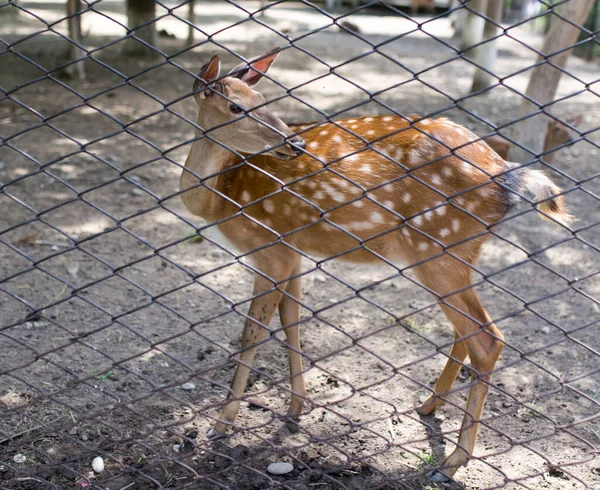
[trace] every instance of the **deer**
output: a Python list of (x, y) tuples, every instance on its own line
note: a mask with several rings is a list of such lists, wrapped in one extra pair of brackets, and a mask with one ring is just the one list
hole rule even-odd
[[(564, 123), (556, 119), (551, 119), (548, 123), (545, 135), (542, 157), (547, 164), (553, 165), (556, 158), (564, 146), (572, 141), (579, 136), (575, 129), (582, 121), (582, 115), (578, 115), (567, 119)], [(482, 139), (504, 159), (507, 159), (510, 148), (512, 144), (509, 140), (500, 135), (491, 135)]]
[[(416, 409), (421, 416), (430, 415), (448, 400), (459, 370), (470, 358), (471, 383), (457, 446), (430, 476), (435, 481), (446, 481), (471, 458), (494, 367), (503, 349), (503, 336), (481, 303), (472, 285), (471, 272), (490, 233), (516, 202), (526, 200), (542, 217), (567, 227), (570, 221), (561, 190), (541, 171), (506, 162), (487, 144), (465, 128), (445, 118), (436, 119), (382, 115), (342, 119), (299, 128), (300, 136), (268, 109), (264, 96), (255, 89), (281, 50), (275, 50), (241, 63), (221, 77), (221, 60), (216, 54), (202, 67), (194, 83), (193, 95), (198, 108), (196, 132), (180, 178), (180, 196), (189, 211), (209, 223), (200, 233), (231, 251), (254, 272), (253, 293), (242, 334), (241, 349), (236, 355), (236, 369), (227, 400), (208, 433), (208, 438), (225, 436), (235, 423), (258, 345), (265, 340), (273, 314), (278, 308), (288, 350), (291, 387), (287, 417), (297, 421), (307, 400), (300, 341), (301, 257), (306, 254), (368, 264), (386, 263), (413, 270), (420, 284), (433, 295), (454, 329), (454, 340), (444, 368), (428, 398)], [(533, 202), (525, 198), (525, 193), (533, 195)]]

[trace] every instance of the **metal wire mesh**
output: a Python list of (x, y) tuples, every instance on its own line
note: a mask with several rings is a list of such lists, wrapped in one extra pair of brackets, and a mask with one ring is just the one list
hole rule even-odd
[[(519, 21), (496, 23), (476, 9), (477, 2), (455, 2), (426, 15), (410, 15), (401, 2), (358, 2), (334, 6), (305, 2), (191, 2), (195, 17), (188, 17), (189, 4), (155, 2), (155, 17), (141, 26), (127, 27), (125, 6), (117, 2), (70, 2), (66, 15), (64, 4), (21, 1), (0, 4), (0, 137), (0, 330), (3, 342), (0, 369), (0, 480), (3, 488), (362, 488), (597, 488), (600, 484), (599, 437), (599, 211), (597, 62), (571, 57), (565, 69), (540, 49), (543, 36), (528, 28), (548, 20), (567, 22), (560, 12), (566, 3), (546, 4)], [(568, 227), (540, 221), (536, 203), (519, 194), (519, 203), (507, 216), (480, 234), (490, 236), (479, 263), (471, 264), (431, 234), (441, 253), (468, 264), (482, 302), (504, 335), (502, 356), (495, 366), (475, 451), (451, 481), (435, 482), (430, 475), (455, 448), (468, 390), (482, 375), (451, 355), (453, 332), (438, 305), (454, 308), (448, 298), (423, 285), (415, 274), (419, 263), (400, 264), (383, 256), (365, 240), (358, 239), (356, 247), (318, 257), (292, 244), (292, 234), (321, 225), (324, 251), (329, 233), (349, 233), (324, 209), (318, 209), (318, 220), (282, 231), (241, 205), (235, 215), (252, 220), (257, 229), (273, 231), (273, 241), (242, 253), (217, 240), (213, 231), (233, 216), (203, 222), (182, 204), (179, 179), (189, 147), (203, 139), (225, 147), (242, 160), (232, 168), (217, 169), (209, 178), (248, 167), (271, 179), (253, 157), (219, 141), (219, 127), (198, 127), (192, 88), (200, 68), (216, 53), (227, 69), (275, 47), (282, 51), (260, 87), (266, 106), (304, 139), (318, 161), (311, 134), (341, 130), (365, 143), (348, 156), (370, 150), (381, 160), (390, 157), (347, 123), (381, 114), (398, 116), (413, 130), (419, 122), (446, 116), (483, 137), (501, 133), (514, 147), (526, 148), (514, 126), (539, 114), (562, 123), (579, 112), (584, 120), (561, 147), (530, 152), (522, 167), (540, 166), (559, 185), (576, 222)], [(253, 276), (265, 275), (248, 257), (285, 242), (303, 257), (302, 268), (267, 289), (293, 297), (285, 288), (290, 278), (302, 278), (301, 320), (303, 370), (309, 392), (300, 419), (285, 416), (291, 395), (284, 330), (274, 318), (252, 366), (240, 411), (224, 439), (205, 437), (226, 402), (237, 360), (244, 350), (238, 339), (251, 302), (266, 293), (252, 289)], [(475, 60), (474, 49), (491, 39), (459, 49), (449, 19), (469, 12), (496, 24), (499, 58), (491, 72)], [(524, 91), (532, 67), (550, 64), (563, 72), (561, 86), (551, 103), (540, 105)], [(426, 417), (414, 410), (429, 395), (447, 358), (463, 366), (443, 408)], [(354, 185), (361, 190), (343, 206), (366, 199), (405, 222), (393, 206), (374, 197), (390, 180), (368, 189), (337, 172), (339, 188)], [(300, 202), (285, 212), (294, 214), (311, 201), (292, 187), (308, 179), (304, 176), (251, 204), (264, 206), (269, 197), (287, 192)], [(337, 260), (365, 250), (379, 258), (377, 269)], [(474, 68), (481, 68), (494, 78), (490, 87), (468, 94)], [(443, 215), (448, 195), (411, 217), (424, 220)], [(578, 25), (579, 45), (597, 45), (597, 33)], [(139, 59), (122, 54), (130, 42), (155, 56)], [(391, 159), (433, 193), (440, 190), (395, 158)], [(66, 25), (78, 18), (84, 35), (71, 40)], [(156, 25), (161, 41), (151, 43), (139, 28)], [(291, 462), (292, 471), (277, 476), (270, 463)], [(196, 185), (231, 201), (206, 178)], [(537, 105), (534, 113), (517, 114), (523, 98)], [(460, 148), (447, 147), (449, 154), (460, 157)], [(454, 200), (474, 189), (465, 189), (451, 196)], [(460, 209), (481, 222), (473, 209)], [(238, 117), (257, 119), (250, 111)]]

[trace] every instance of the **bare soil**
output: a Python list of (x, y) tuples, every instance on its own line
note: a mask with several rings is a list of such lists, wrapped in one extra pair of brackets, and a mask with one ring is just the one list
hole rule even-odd
[[(124, 489), (175, 488), (291, 489), (442, 488), (573, 489), (600, 488), (599, 355), (600, 180), (598, 170), (600, 107), (596, 79), (599, 65), (571, 58), (552, 113), (561, 118), (583, 112), (585, 139), (564, 150), (549, 175), (568, 192), (567, 201), (577, 220), (574, 234), (545, 221), (523, 202), (485, 247), (476, 281), (482, 301), (507, 339), (490, 391), (474, 459), (449, 484), (431, 484), (425, 473), (454, 449), (469, 383), (464, 371), (449, 404), (430, 417), (419, 417), (414, 410), (438, 377), (452, 341), (451, 327), (431, 297), (414, 282), (410, 273), (392, 267), (375, 269), (327, 260), (305, 261), (302, 338), (310, 402), (298, 424), (284, 420), (290, 390), (284, 338), (275, 318), (271, 337), (260, 348), (234, 434), (214, 442), (204, 436), (227, 396), (253, 276), (234, 256), (206, 240), (188, 240), (203, 223), (188, 213), (178, 197), (178, 179), (194, 130), (195, 106), (190, 94), (193, 73), (216, 51), (227, 68), (238, 61), (221, 46), (248, 58), (287, 41), (259, 22), (281, 29), (283, 20), (292, 25), (295, 48), (284, 51), (270, 73), (281, 86), (266, 80), (261, 87), (275, 113), (292, 122), (391, 112), (445, 115), (483, 135), (493, 130), (481, 120), (504, 126), (515, 119), (528, 74), (511, 75), (530, 65), (542, 40), (522, 26), (501, 39), (497, 73), (505, 83), (476, 98), (467, 99), (473, 65), (456, 55), (447, 18), (424, 26), (437, 40), (419, 30), (390, 42), (390, 38), (415, 29), (415, 24), (381, 8), (349, 17), (362, 30), (361, 39), (332, 26), (304, 35), (331, 22), (312, 9), (292, 2), (268, 10), (266, 16), (223, 30), (249, 15), (224, 1), (205, 4), (198, 22), (211, 38), (198, 32), (199, 48), (183, 50), (184, 25), (171, 16), (158, 24), (178, 36), (160, 40), (167, 57), (152, 61), (124, 59), (115, 36), (123, 34), (100, 14), (123, 16), (121, 3), (101, 2), (85, 43), (96, 50), (85, 63), (87, 82), (65, 78), (61, 70), (45, 74), (64, 62), (65, 41), (25, 12), (0, 26), (0, 38), (13, 46), (0, 54), (0, 85), (9, 95), (0, 102), (0, 210), (0, 485), (11, 489), (72, 488)], [(47, 19), (61, 16), (63, 5), (22, 1), (20, 5)], [(273, 461), (290, 461), (295, 471), (283, 476), (270, 475), (265, 469)], [(95, 476), (90, 465), (96, 455), (104, 458), (105, 471)], [(38, 29), (44, 32), (12, 45)], [(64, 33), (64, 23), (51, 28)]]

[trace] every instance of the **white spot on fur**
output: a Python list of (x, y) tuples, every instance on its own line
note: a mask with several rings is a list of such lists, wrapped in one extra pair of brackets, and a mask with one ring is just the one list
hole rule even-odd
[(403, 202), (405, 203), (409, 203), (411, 199), (411, 197), (410, 193), (406, 192), (405, 192), (402, 198)]
[(350, 162), (355, 161), (359, 159), (359, 154), (355, 153), (355, 154), (350, 155), (346, 157), (345, 156), (345, 160), (350, 161)]
[(357, 124), (353, 124), (351, 127), (351, 129), (358, 129), (359, 127), (359, 125)]
[(345, 121), (346, 123), (351, 124), (356, 122), (358, 120), (354, 119), (350, 119), (350, 120)]
[(491, 196), (493, 191), (492, 190), (490, 187), (483, 187), (479, 189), (479, 191), (480, 195), (484, 198), (488, 198)]
[(412, 219), (414, 225), (418, 227), (419, 227), (422, 225), (423, 219), (421, 215), (419, 215)]
[(440, 237), (446, 237), (450, 234), (450, 230), (446, 228), (441, 228), (439, 232)]
[(471, 174), (473, 170), (473, 166), (469, 163), (465, 161), (462, 161), (461, 163), (461, 167), (464, 173), (468, 175), (470, 175)]
[(318, 185), (318, 183), (314, 180), (309, 180), (306, 185), (311, 189), (316, 189)]
[(388, 122), (394, 119), (393, 118), (392, 116), (387, 116), (383, 118), (383, 121)]
[(322, 200), (325, 196), (325, 195), (321, 190), (317, 191), (313, 194), (313, 198), (317, 200)]
[(272, 213), (275, 211), (275, 206), (272, 200), (266, 200), (264, 201), (263, 202), (263, 207), (266, 212), (271, 214)]
[(394, 155), (394, 159), (399, 162), (402, 162), (404, 158), (404, 151), (402, 148), (398, 148), (395, 153)]
[(395, 193), (395, 189), (393, 185), (394, 184), (385, 184), (381, 189), (386, 192), (389, 193)]
[(319, 132), (319, 135), (322, 136), (326, 136), (328, 133), (328, 131), (326, 130), (321, 130), (323, 131)]
[(360, 200), (355, 201), (351, 204), (354, 206), (360, 208), (364, 206), (364, 203), (362, 199)]
[(457, 233), (460, 228), (460, 221), (456, 218), (452, 220), (452, 230)]
[(250, 193), (246, 190), (242, 192), (241, 196), (241, 200), (243, 203), (247, 203), (249, 202), (251, 198)]
[(442, 168), (442, 172), (445, 176), (449, 177), (452, 176), (453, 170), (451, 166), (449, 165), (447, 165)]
[(429, 244), (426, 242), (421, 242), (418, 247), (418, 249), (422, 251), (426, 251), (429, 247)]
[(404, 227), (402, 230), (402, 234), (406, 236), (407, 237), (411, 236), (410, 235), (410, 232), (408, 228), (409, 227)]
[(375, 119), (372, 117), (367, 117), (363, 119), (365, 120), (363, 121), (367, 122), (371, 122)]
[(379, 224), (383, 223), (383, 216), (378, 212), (372, 212), (370, 216), (370, 218), (371, 222)]
[(367, 133), (368, 136), (371, 136), (375, 135), (375, 131), (373, 130), (369, 130)]
[(389, 209), (394, 210), (394, 202), (390, 200), (385, 200), (383, 204)]
[(313, 149), (314, 149), (318, 148), (319, 144), (318, 142), (314, 141), (309, 143), (308, 148)]
[(441, 178), (436, 174), (432, 174), (430, 177), (431, 183), (436, 186), (441, 184)]
[(342, 141), (343, 141), (341, 136), (336, 134), (331, 139), (333, 142), (338, 143), (342, 143)]
[(361, 171), (366, 172), (370, 172), (371, 170), (371, 165), (369, 164), (364, 164), (358, 169)]
[[(444, 205), (445, 206), (441, 206), (435, 209), (435, 212), (440, 216), (441, 216), (445, 215), (447, 211), (447, 207)], [(440, 204), (442, 203), (438, 203), (436, 204)]]
[(271, 226), (272, 228), (272, 220), (269, 218), (265, 218), (261, 220), (261, 221), (264, 225), (270, 228)]
[(368, 222), (364, 221), (366, 222), (359, 222), (351, 223), (347, 226), (349, 230), (354, 230), (359, 231), (373, 229), (375, 225), (371, 224), (373, 223)]
[(434, 213), (431, 209), (424, 214), (425, 219), (429, 221), (433, 218)]

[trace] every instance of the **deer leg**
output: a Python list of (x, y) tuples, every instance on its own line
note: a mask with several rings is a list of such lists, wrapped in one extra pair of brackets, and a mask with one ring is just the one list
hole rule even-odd
[[(442, 471), (433, 475), (434, 480), (440, 481), (452, 476), (460, 466), (467, 464), (474, 450), (479, 426), (492, 375), (493, 370), (503, 348), (503, 337), (499, 330), (491, 323), (484, 327), (471, 323), (470, 332), (465, 333), (470, 336), (463, 341), (466, 345), (472, 368), (471, 380), (472, 384), (469, 390), (465, 412), (456, 448), (442, 463)], [(490, 321), (487, 313), (479, 303), (477, 296), (472, 292), (472, 299), (468, 309), (470, 316), (475, 318), (482, 317), (488, 318), (487, 322), (482, 320), (481, 324), (485, 324)], [(478, 310), (474, 309), (475, 304)], [(455, 312), (457, 316), (461, 315)]]
[[(300, 316), (301, 286), (301, 277), (296, 277), (288, 282), (285, 290), (287, 294), (284, 294), (279, 304), (279, 310), (282, 326), (285, 330), (288, 347), (289, 362), (290, 366), (291, 389), (292, 391), (288, 414), (293, 417), (299, 417), (306, 398), (306, 390), (304, 381), (300, 341), (300, 330), (299, 326)], [(300, 271), (300, 264), (298, 264), (291, 275), (297, 275)]]
[(417, 412), (422, 415), (429, 415), (434, 412), (436, 408), (443, 405), (446, 400), (445, 398), (452, 388), (462, 365), (467, 355), (467, 349), (464, 341), (460, 340), (455, 332), (454, 340), (449, 357), (438, 380), (434, 389), (434, 393), (430, 394), (420, 407), (417, 408)]
[[(281, 266), (283, 261), (275, 262), (271, 256), (270, 272), (261, 267), (259, 268), (267, 277), (255, 273), (254, 284), (254, 296), (251, 302), (242, 337), (242, 349), (237, 361), (237, 367), (228, 397), (228, 401), (221, 411), (218, 420), (208, 434), (209, 438), (225, 434), (228, 426), (232, 426), (239, 409), (241, 400), (246, 386), (253, 360), (259, 344), (265, 337), (267, 333), (266, 327), (270, 322), (274, 312), (280, 301), (282, 294), (279, 289), (272, 290), (274, 283), (280, 283), (290, 276), (287, 265), (284, 270), (277, 270), (277, 265)], [(271, 292), (263, 294), (266, 290)], [(287, 262), (290, 257), (286, 257)]]
[[(453, 274), (445, 277), (435, 273), (434, 262), (421, 267), (417, 272), (422, 282), (435, 293), (445, 298), (444, 312), (454, 327), (455, 335), (464, 346), (471, 362), (472, 372), (472, 384), (470, 388), (466, 407), (456, 449), (445, 459), (441, 466), (442, 470), (434, 472), (431, 476), (434, 481), (444, 481), (453, 475), (459, 467), (467, 463), (474, 450), (481, 417), (491, 378), (491, 374), (503, 348), (503, 337), (481, 304), (477, 295), (473, 289), (463, 289), (470, 285), (470, 268), (453, 260)], [(447, 382), (453, 372), (449, 370), (448, 375), (443, 382)], [(453, 294), (456, 290), (460, 293)]]

